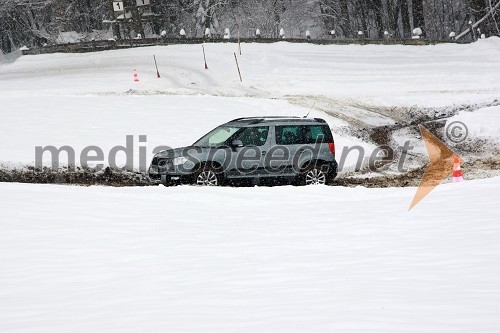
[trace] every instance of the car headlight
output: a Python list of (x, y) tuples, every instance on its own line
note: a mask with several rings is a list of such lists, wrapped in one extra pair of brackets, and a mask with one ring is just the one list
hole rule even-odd
[(178, 158), (174, 158), (172, 162), (174, 166), (185, 164), (188, 160), (186, 157), (176, 157)]

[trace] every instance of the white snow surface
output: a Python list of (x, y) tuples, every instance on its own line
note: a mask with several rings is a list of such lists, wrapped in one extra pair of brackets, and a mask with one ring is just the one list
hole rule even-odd
[[(125, 135), (133, 135), (135, 140), (134, 165), (138, 169), (138, 135), (147, 135), (147, 160), (151, 158), (153, 148), (163, 145), (176, 147), (190, 144), (217, 125), (241, 116), (284, 115), (301, 116), (307, 114), (316, 97), (326, 99), (330, 107), (349, 116), (363, 117), (366, 123), (388, 123), (387, 118), (355, 108), (342, 108), (346, 104), (375, 105), (386, 107), (419, 105), (436, 107), (456, 104), (491, 102), (500, 96), (500, 61), (500, 39), (493, 37), (470, 45), (400, 46), (350, 45), (346, 46), (279, 43), (271, 44), (243, 44), (239, 59), (244, 83), (239, 82), (233, 53), (238, 49), (236, 44), (205, 44), (209, 70), (204, 69), (201, 45), (172, 45), (80, 54), (55, 54), (24, 56), (12, 63), (0, 63), (0, 165), (33, 165), (36, 146), (56, 146), (69, 145), (75, 149), (77, 158), (85, 146), (96, 145), (102, 148), (106, 157), (111, 147), (125, 144)], [(320, 102), (310, 116), (326, 118), (333, 130), (338, 152), (347, 146), (358, 145), (365, 147), (367, 157), (375, 147), (357, 138), (336, 130), (346, 126), (345, 121), (327, 116), (322, 110), (329, 110)], [(302, 99), (308, 103), (294, 106), (286, 102), (287, 98)], [(162, 78), (157, 80), (153, 54), (157, 59)], [(345, 167), (352, 167), (358, 158), (349, 156)], [(133, 69), (137, 69), (140, 83), (133, 83)], [(42, 158), (45, 165), (50, 164), (50, 155), (46, 154)], [(119, 154), (116, 159), (122, 166), (126, 157)], [(67, 162), (65, 154), (61, 154), (61, 164)]]
[[(492, 37), (473, 44), (462, 45), (446, 44), (429, 46), (371, 45), (326, 45), (294, 44), (283, 42), (271, 44), (242, 44), (242, 55), (239, 59), (244, 82), (240, 85), (233, 54), (238, 49), (236, 43), (205, 44), (205, 48), (209, 70), (204, 69), (202, 49), (200, 45), (175, 45), (121, 50), (82, 54), (55, 54), (31, 56), (24, 56), (13, 64), (0, 66), (0, 91), (4, 94), (25, 96), (27, 90), (32, 95), (62, 94), (121, 93), (133, 89), (149, 92), (210, 94), (226, 96), (236, 96), (247, 95), (269, 97), (276, 97), (288, 95), (319, 95), (342, 99), (354, 98), (365, 102), (375, 100), (393, 104), (397, 101), (407, 105), (429, 105), (429, 98), (443, 100), (449, 104), (464, 100), (459, 96), (465, 94), (468, 99), (485, 100), (500, 93), (499, 72), (500, 38)], [(156, 56), (163, 79), (157, 79), (152, 55)], [(141, 82), (138, 86), (131, 79), (134, 67), (138, 70)]]
[(500, 106), (495, 106), (493, 107), (483, 108), (474, 112), (462, 112), (459, 114), (448, 119), (447, 124), (448, 126), (454, 122), (460, 122), (466, 125), (470, 137), (475, 138), (487, 138), (500, 141)]
[(0, 241), (0, 332), (389, 332), (498, 332), (500, 328), (500, 221), (498, 217), (498, 192), (500, 178), (441, 185), (411, 212), (407, 210), (416, 188), (377, 189), (330, 187), (218, 188), (180, 187), (116, 188), (10, 184), (0, 184), (1, 206)]
[[(236, 188), (164, 187), (127, 188), (81, 187), (0, 183), (0, 332), (13, 332), (435, 332), (500, 332), (500, 224), (498, 206), (499, 178), (441, 185), (410, 212), (406, 211), (417, 189), (413, 188), (273, 187)], [(310, 107), (288, 103), (289, 98), (322, 101), (310, 116), (325, 118), (333, 129), (338, 150), (356, 144), (374, 148), (358, 139), (335, 131), (352, 125), (321, 112), (330, 105), (431, 106), (490, 102), (500, 95), (500, 38), (489, 38), (470, 45), (402, 46), (321, 46), (302, 44), (243, 44), (243, 55), (239, 57), (244, 82), (240, 84), (234, 61), (235, 44), (205, 44), (209, 69), (205, 71), (200, 45), (153, 47), (95, 53), (28, 56), (0, 63), (0, 164), (33, 163), (35, 146), (70, 145), (79, 153), (86, 145), (99, 145), (106, 154), (114, 145), (125, 145), (125, 135), (134, 135), (137, 158), (138, 135), (147, 135), (148, 158), (156, 145), (184, 146), (191, 143), (217, 125), (240, 116), (305, 115)], [(475, 135), (495, 135), (499, 122), (493, 108), (459, 116)], [(152, 54), (156, 55), (162, 78), (157, 80)], [(139, 72), (140, 84), (133, 83), (133, 68)]]

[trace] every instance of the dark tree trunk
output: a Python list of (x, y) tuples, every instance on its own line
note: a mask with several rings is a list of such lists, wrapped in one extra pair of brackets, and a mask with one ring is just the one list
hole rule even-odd
[(480, 19), (486, 14), (487, 0), (469, 0), (469, 6), (471, 10), (472, 14), (475, 19), (474, 22), (479, 20)]
[(130, 11), (132, 15), (132, 28), (134, 29), (135, 33), (139, 33), (144, 39), (144, 29), (141, 18), (140, 14), (136, 5), (136, 1), (134, 0), (124, 0), (124, 5), (126, 9), (130, 10)]
[(374, 12), (377, 35), (378, 38), (383, 38), (383, 32), (382, 11), (382, 0), (373, 0), (370, 2), (373, 12)]
[(11, 44), (9, 37), (6, 34), (2, 35), (1, 31), (0, 33), (0, 52), (6, 53), (10, 53), (12, 51)]
[(275, 37), (278, 37), (281, 27), (280, 28), (281, 20), (281, 16), (283, 9), (283, 4), (281, 0), (274, 0), (273, 5), (273, 11), (275, 30), (274, 28)]
[[(487, 0), (470, 0), (469, 7), (471, 11), (471, 15), (473, 23), (477, 22), (479, 20), (486, 15), (489, 10), (489, 1)], [(493, 31), (491, 30), (491, 26), (487, 24), (487, 21), (483, 21), (480, 25), (479, 28), (481, 29), (481, 33), (485, 33), (489, 35), (491, 35)], [(493, 4), (496, 4), (496, 2), (492, 1)]]
[(328, 32), (335, 28), (335, 13), (330, 6), (324, 3), (325, 2), (320, 2), (319, 7), (320, 5), (320, 10), (322, 18), (323, 23)]
[(350, 18), (348, 6), (349, 1), (347, 0), (341, 0), (339, 1), (341, 17), (340, 20), (340, 26), (344, 35), (344, 37), (348, 38), (352, 37), (352, 30), (350, 24)]
[(423, 6), (423, 0), (412, 0), (412, 12), (414, 27), (416, 28), (418, 27), (422, 29), (423, 35), (424, 37), (425, 35), (425, 24)]
[[(113, 32), (113, 36), (121, 40), (122, 38), (120, 30), (120, 27), (118, 23), (113, 23), (112, 26)], [(109, 2), (107, 5), (107, 16), (113, 21), (115, 17), (115, 14), (113, 8), (112, 2)]]
[(401, 0), (399, 1), (399, 5), (402, 21), (403, 33), (403, 37), (406, 38), (411, 38), (411, 30), (409, 13), (408, 4), (406, 0)]
[(395, 8), (393, 3), (391, 2), (393, 1), (388, 1), (387, 5), (388, 13), (389, 31), (393, 34), (395, 38), (400, 38), (400, 34), (398, 26), (399, 7)]

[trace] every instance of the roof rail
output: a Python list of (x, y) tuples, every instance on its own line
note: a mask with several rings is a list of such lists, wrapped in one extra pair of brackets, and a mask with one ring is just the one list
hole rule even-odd
[(298, 119), (301, 117), (293, 116), (264, 116), (260, 117), (247, 117), (237, 118), (230, 121), (231, 122), (246, 120), (255, 120), (259, 119), (263, 120), (268, 119), (290, 119), (290, 118), (294, 119)]

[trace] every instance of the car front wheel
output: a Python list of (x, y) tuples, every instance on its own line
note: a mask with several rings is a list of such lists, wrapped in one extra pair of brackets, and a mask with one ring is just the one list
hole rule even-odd
[(222, 177), (220, 172), (216, 168), (210, 167), (205, 167), (203, 168), (199, 168), (201, 169), (194, 173), (194, 184), (198, 186), (220, 186), (222, 182)]

